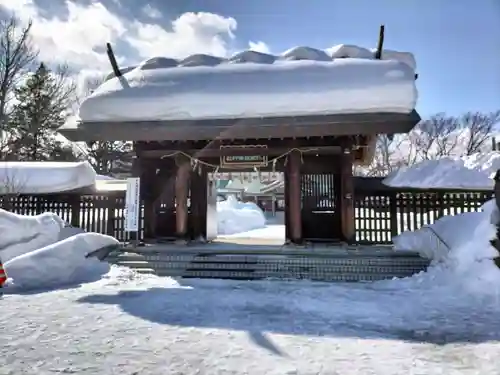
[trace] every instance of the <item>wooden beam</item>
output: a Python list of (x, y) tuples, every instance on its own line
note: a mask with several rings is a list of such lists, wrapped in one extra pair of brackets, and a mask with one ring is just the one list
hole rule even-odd
[(360, 134), (371, 135), (405, 133), (410, 132), (421, 119), (417, 111), (406, 114), (398, 113), (376, 113), (285, 117), (238, 119), (151, 121), (102, 122), (85, 122), (76, 124), (68, 123), (57, 130), (72, 141), (113, 140), (138, 141), (151, 141), (166, 140), (189, 141), (222, 139), (230, 141), (236, 139), (252, 140), (261, 139), (316, 137), (339, 136), (350, 136)]
[[(205, 157), (214, 157), (235, 155), (235, 154), (243, 156), (251, 155), (260, 156), (266, 155), (269, 156), (277, 156), (282, 155), (290, 151), (290, 147), (281, 147), (279, 148), (274, 148), (262, 149), (258, 148), (252, 149), (218, 149), (200, 149), (202, 150), (191, 149), (181, 150), (185, 153), (200, 159)], [(337, 155), (341, 153), (341, 147), (337, 146), (317, 146), (305, 147), (304, 145), (304, 149), (311, 151), (307, 152), (313, 155), (320, 154), (324, 155), (326, 154)], [(141, 156), (145, 158), (160, 158), (168, 155), (172, 155), (180, 151), (179, 149), (172, 149), (162, 150), (159, 149), (155, 150), (145, 150), (141, 152)]]
[(380, 60), (383, 56), (382, 57), (383, 52), (383, 48), (385, 35), (385, 26), (383, 25), (381, 25), (379, 31), (379, 36), (377, 45), (377, 49), (375, 53), (375, 58)]
[(106, 45), (107, 54), (114, 73), (116, 77), (121, 77), (122, 75), (122, 73), (119, 68), (111, 45), (112, 44), (108, 43)]

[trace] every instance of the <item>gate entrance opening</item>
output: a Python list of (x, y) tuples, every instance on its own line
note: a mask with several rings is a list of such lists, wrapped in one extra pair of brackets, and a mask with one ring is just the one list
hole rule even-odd
[(217, 222), (217, 241), (226, 242), (248, 244), (265, 244), (282, 245), (285, 241), (284, 198), (284, 177), (282, 172), (263, 172), (257, 171), (249, 172), (236, 171), (232, 172), (209, 173), (209, 179), (215, 181), (218, 188), (217, 217), (213, 217), (212, 221)]
[[(180, 239), (188, 241), (211, 241), (221, 237), (235, 237), (234, 233), (227, 233), (227, 228), (218, 228), (217, 205), (222, 200), (235, 200), (252, 202), (260, 207), (270, 219), (281, 216), (283, 220), (285, 241), (299, 244), (305, 242), (352, 242), (354, 238), (354, 223), (352, 170), (354, 163), (360, 162), (371, 146), (369, 137), (324, 137), (320, 139), (305, 139), (261, 140), (262, 144), (250, 144), (245, 141), (216, 141), (195, 144), (186, 142), (137, 142), (135, 146), (137, 154), (136, 165), (141, 181), (145, 208), (144, 227), (145, 239), (150, 241)], [(225, 188), (217, 181), (232, 181)]]

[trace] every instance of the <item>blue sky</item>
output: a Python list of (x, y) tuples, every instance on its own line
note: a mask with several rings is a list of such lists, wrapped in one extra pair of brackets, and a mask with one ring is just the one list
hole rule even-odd
[[(37, 31), (52, 48), (60, 48), (66, 42), (53, 35), (62, 31), (74, 37), (69, 43), (65, 53), (52, 51), (49, 47), (50, 56), (81, 57), (87, 52), (77, 52), (78, 47), (90, 42), (89, 51), (102, 53), (85, 56), (86, 63), (94, 58), (104, 63), (102, 43), (108, 36), (102, 25), (110, 27), (109, 37), (119, 35), (114, 42), (125, 61), (139, 58), (131, 46), (139, 44), (143, 51), (151, 51), (154, 45), (153, 32), (143, 25), (156, 25), (171, 33), (173, 29), (172, 22), (186, 12), (207, 12), (219, 15), (236, 20), (235, 39), (222, 38), (227, 44), (213, 38), (222, 32), (214, 20), (205, 20), (203, 26), (183, 34), (187, 41), (171, 38), (163, 46), (162, 55), (189, 45), (185, 53), (211, 42), (211, 51), (218, 51), (223, 48), (232, 51), (248, 48), (249, 41), (262, 41), (274, 52), (278, 53), (293, 46), (302, 45), (324, 48), (341, 43), (372, 47), (376, 46), (379, 24), (386, 24), (386, 48), (412, 52), (416, 56), (420, 77), (418, 81), (419, 95), (418, 109), (424, 117), (437, 112), (458, 114), (468, 111), (491, 111), (500, 109), (500, 0), (402, 0), (191, 0), (86, 0), (72, 1), (82, 7), (101, 4), (114, 15), (128, 21), (119, 25), (108, 16), (100, 19), (102, 12), (87, 13), (77, 18), (77, 12), (69, 8), (67, 0), (34, 0), (37, 10), (36, 16), (44, 22)], [(0, 7), (27, 14), (27, 8), (12, 0), (0, 0)], [(142, 22), (142, 29), (129, 38), (120, 28), (135, 28), (133, 22)], [(50, 31), (49, 22), (55, 17), (68, 22), (66, 26), (55, 27)], [(144, 9), (147, 5), (160, 11), (154, 17), (145, 15)], [(204, 31), (211, 35), (208, 39), (198, 38)], [(92, 35), (92, 31), (100, 31), (100, 39)], [(93, 39), (99, 46), (90, 43)], [(198, 37), (197, 44), (192, 41)]]
[(365, 46), (376, 46), (379, 24), (386, 24), (386, 48), (413, 52), (417, 59), (419, 75), (418, 86), (420, 94), (418, 109), (424, 115), (443, 111), (454, 115), (469, 110), (491, 111), (500, 109), (500, 0), (405, 0), (401, 1), (393, 0), (238, 0), (191, 0), (165, 1), (157, 0), (156, 5), (168, 16), (175, 17), (176, 12), (203, 10), (233, 17), (238, 21), (238, 37), (242, 40), (261, 40), (268, 44), (272, 50), (278, 52), (295, 45), (311, 45), (317, 47), (325, 47), (340, 43), (350, 43)]

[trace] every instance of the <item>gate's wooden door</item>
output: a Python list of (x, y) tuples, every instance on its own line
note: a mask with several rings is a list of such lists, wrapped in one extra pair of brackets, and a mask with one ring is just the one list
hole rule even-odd
[(324, 173), (320, 174), (302, 174), (301, 179), (302, 209), (302, 224), (303, 236), (305, 240), (314, 241), (339, 241), (341, 238), (341, 220), (338, 191), (339, 191), (339, 178), (338, 174), (330, 173)]

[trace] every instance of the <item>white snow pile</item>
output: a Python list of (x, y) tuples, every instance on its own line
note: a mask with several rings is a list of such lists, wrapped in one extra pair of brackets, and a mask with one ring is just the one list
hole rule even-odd
[[(250, 118), (272, 116), (291, 116), (381, 112), (400, 113), (410, 113), (415, 107), (418, 95), (415, 83), (416, 58), (409, 52), (383, 51), (381, 60), (376, 60), (374, 51), (361, 47), (341, 44), (324, 50), (307, 47), (295, 47), (276, 56), (252, 51), (243, 51), (228, 59), (197, 54), (180, 61), (163, 57), (155, 57), (145, 61), (122, 76), (108, 79), (83, 101), (79, 109), (79, 118), (84, 122), (101, 121), (143, 121)], [(65, 125), (68, 129), (78, 124), (73, 120)]]
[(44, 247), (58, 241), (60, 231), (65, 227), (65, 222), (58, 215), (51, 213), (45, 213), (34, 216), (30, 216), (20, 215), (0, 209), (0, 257), (4, 263), (16, 257)]
[(90, 251), (108, 246), (120, 244), (115, 238), (95, 233), (82, 233), (39, 249), (23, 254), (8, 261), (4, 264), (8, 277), (13, 280), (10, 285), (24, 290), (29, 289), (47, 288), (94, 281), (98, 280), (110, 270), (110, 265), (106, 262), (102, 262), (95, 258), (85, 258), (86, 254)]
[(0, 162), (0, 193), (5, 194), (42, 194), (64, 192), (75, 190), (82, 188), (94, 186), (96, 181), (96, 173), (92, 166), (87, 162)]
[(403, 167), (389, 175), (383, 182), (386, 186), (412, 188), (429, 189), (433, 188), (452, 189), (491, 190), (495, 184), (492, 178), (497, 170), (500, 169), (500, 152), (493, 151), (488, 153), (477, 153), (469, 156), (459, 157), (450, 157), (433, 160), (427, 160), (408, 167)]
[(64, 239), (64, 221), (55, 214), (47, 213), (35, 216), (18, 215), (4, 210), (0, 210), (0, 257), (9, 278), (7, 286), (15, 290), (42, 289), (95, 281), (108, 272), (110, 268), (108, 263), (99, 261), (94, 258), (85, 258), (86, 253), (110, 246), (119, 245), (118, 241), (111, 237), (95, 233), (80, 233)]
[(493, 200), (483, 205), (480, 212), (465, 213), (455, 216), (444, 217), (438, 220), (434, 224), (426, 226), (416, 231), (403, 233), (393, 239), (395, 251), (417, 251), (422, 256), (431, 260), (431, 265), (427, 272), (413, 277), (422, 281), (434, 283), (437, 279), (449, 284), (458, 281), (461, 286), (467, 289), (480, 289), (487, 285), (496, 292), (500, 292), (500, 269), (494, 264), (494, 259), (500, 256), (499, 252), (491, 245), (490, 240), (494, 239), (496, 234), (495, 224), (500, 216)]
[(252, 202), (243, 202), (239, 201), (233, 196), (229, 196), (227, 200), (217, 202), (218, 234), (223, 235), (228, 235), (237, 233), (246, 232), (256, 229), (264, 228), (266, 225), (266, 219), (262, 209)]

